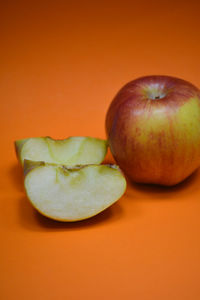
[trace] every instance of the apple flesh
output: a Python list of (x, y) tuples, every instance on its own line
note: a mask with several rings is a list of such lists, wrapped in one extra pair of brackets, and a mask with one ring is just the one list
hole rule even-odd
[(169, 186), (174, 185), (182, 181), (195, 171), (200, 165), (200, 90), (190, 83), (181, 79), (168, 76), (146, 76), (132, 81), (125, 85), (117, 94), (109, 107), (106, 118), (106, 130), (110, 148), (113, 155), (122, 170), (135, 182), (158, 184)]
[(51, 163), (56, 163), (69, 165), (86, 164), (97, 164), (103, 161), (107, 151), (107, 141), (101, 139), (89, 137), (70, 137), (66, 139), (62, 140), (55, 140), (49, 137), (38, 137), (34, 138), (30, 138), (19, 140), (15, 142), (15, 146), (17, 155), (22, 165), (23, 165), (24, 159), (35, 161), (45, 161)]
[(42, 214), (52, 219), (60, 221), (76, 221), (89, 218), (101, 212), (118, 200), (123, 194), (126, 188), (126, 181), (123, 175), (117, 166), (113, 165), (100, 165), (76, 166), (72, 167), (61, 165), (52, 164), (44, 162), (37, 162), (25, 160), (24, 163), (24, 171), (25, 177), (24, 184), (27, 196), (34, 207)]

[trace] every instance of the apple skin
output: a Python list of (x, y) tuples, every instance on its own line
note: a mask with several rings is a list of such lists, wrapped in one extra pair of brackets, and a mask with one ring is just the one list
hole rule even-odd
[(128, 83), (120, 90), (111, 103), (106, 116), (106, 131), (111, 151), (117, 163), (124, 172), (132, 181), (140, 183), (147, 183), (171, 186), (180, 183), (197, 169), (200, 165), (200, 90), (187, 81), (174, 77), (166, 76), (153, 75), (139, 78)]
[(14, 142), (14, 143), (16, 155), (19, 161), (21, 160), (20, 157), (21, 150), (23, 146), (28, 139), (23, 139), (19, 140)]

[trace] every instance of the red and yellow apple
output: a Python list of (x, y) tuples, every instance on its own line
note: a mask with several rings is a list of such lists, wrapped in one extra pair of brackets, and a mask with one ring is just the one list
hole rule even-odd
[(195, 171), (200, 165), (200, 90), (187, 81), (178, 78), (167, 76), (155, 76), (142, 77), (132, 81), (125, 85), (118, 93), (113, 100), (108, 110), (106, 118), (106, 131), (111, 151), (116, 161), (128, 177), (135, 182), (159, 184), (169, 186), (174, 185), (182, 181)]

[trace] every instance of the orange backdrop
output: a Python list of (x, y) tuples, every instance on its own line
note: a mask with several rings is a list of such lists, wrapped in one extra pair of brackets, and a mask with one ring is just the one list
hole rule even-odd
[[(196, 0), (184, 1), (135, 0), (129, 1), (106, 0), (98, 1), (17, 1), (2, 1), (0, 10), (1, 34), (0, 59), (0, 114), (1, 138), (0, 223), (1, 242), (0, 253), (0, 299), (5, 300), (41, 299), (54, 300), (105, 299), (170, 300), (200, 300), (199, 278), (200, 270), (200, 171), (181, 184), (171, 189), (129, 184), (125, 196), (109, 209), (94, 218), (73, 224), (64, 224), (49, 220), (38, 214), (31, 206), (24, 194), (22, 172), (14, 154), (13, 140), (29, 137), (50, 135), (55, 138), (63, 138), (75, 135), (85, 135), (105, 138), (104, 122), (106, 111), (111, 100), (122, 85), (139, 76), (153, 74), (164, 74), (177, 76), (190, 81), (200, 87), (200, 33), (199, 20), (200, 2)], [(109, 154), (106, 161), (114, 161)]]

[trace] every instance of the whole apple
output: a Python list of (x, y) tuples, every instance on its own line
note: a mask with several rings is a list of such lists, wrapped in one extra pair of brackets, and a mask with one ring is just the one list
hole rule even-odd
[(116, 161), (128, 177), (135, 182), (157, 184), (170, 186), (178, 183), (182, 181), (195, 171), (200, 165), (200, 90), (190, 83), (181, 79), (169, 76), (161, 76), (154, 75), (139, 78), (128, 83), (120, 90), (113, 100), (108, 110), (106, 118), (106, 131), (111, 151)]

